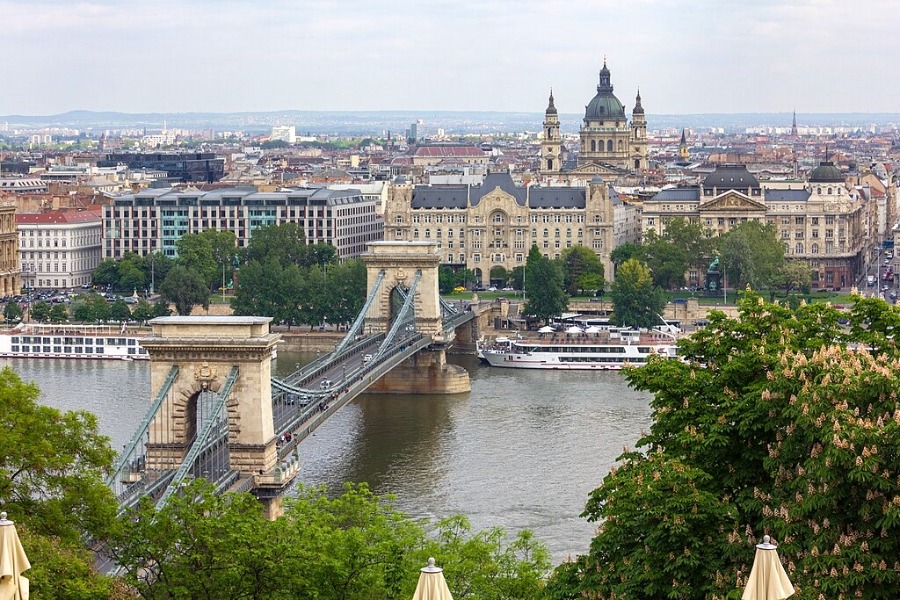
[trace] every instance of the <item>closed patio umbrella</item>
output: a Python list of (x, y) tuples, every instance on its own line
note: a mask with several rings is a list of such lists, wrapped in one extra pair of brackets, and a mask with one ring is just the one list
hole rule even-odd
[(7, 512), (0, 512), (0, 600), (29, 600), (29, 582), (27, 578), (23, 577), (22, 573), (30, 568), (30, 564), (19, 539), (13, 522), (7, 519)]
[(795, 591), (777, 555), (776, 545), (770, 543), (771, 537), (765, 534), (762, 544), (758, 544), (754, 561), (745, 589), (742, 596), (742, 600), (782, 600), (793, 595)]
[(452, 600), (452, 595), (448, 587), (441, 568), (435, 566), (435, 558), (429, 558), (427, 566), (422, 568), (416, 589), (412, 600)]

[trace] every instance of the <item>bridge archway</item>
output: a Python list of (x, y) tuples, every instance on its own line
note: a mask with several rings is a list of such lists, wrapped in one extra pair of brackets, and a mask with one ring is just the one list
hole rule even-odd
[(203, 417), (203, 403), (221, 392), (233, 368), (238, 368), (238, 374), (224, 408), (226, 412), (221, 418), (227, 422), (230, 469), (241, 473), (252, 474), (273, 470), (277, 460), (271, 402), (271, 364), (276, 344), (280, 336), (269, 333), (269, 317), (190, 317), (177, 316), (157, 318), (151, 321), (152, 335), (140, 342), (151, 356), (151, 398), (157, 398), (174, 366), (177, 373), (159, 410), (150, 425), (147, 449), (147, 470), (171, 469), (181, 463), (188, 451), (199, 426), (198, 419)]
[(384, 242), (369, 243), (369, 251), (362, 256), (367, 268), (368, 288), (372, 289), (377, 283), (380, 273), (384, 273), (379, 289), (366, 314), (366, 333), (387, 332), (391, 326), (393, 318), (399, 308), (394, 309), (397, 287), (409, 289), (419, 274), (413, 301), (414, 325), (417, 332), (431, 336), (436, 343), (444, 341), (438, 282), (438, 271), (440, 256), (437, 244), (430, 242)]

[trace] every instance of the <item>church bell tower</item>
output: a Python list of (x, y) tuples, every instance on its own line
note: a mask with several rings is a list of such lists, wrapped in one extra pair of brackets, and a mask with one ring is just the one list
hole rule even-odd
[(549, 99), (549, 103), (545, 113), (545, 119), (543, 125), (543, 139), (541, 143), (541, 162), (540, 173), (544, 176), (552, 176), (559, 175), (562, 161), (561, 142), (558, 113), (554, 103), (554, 98), (551, 88)]

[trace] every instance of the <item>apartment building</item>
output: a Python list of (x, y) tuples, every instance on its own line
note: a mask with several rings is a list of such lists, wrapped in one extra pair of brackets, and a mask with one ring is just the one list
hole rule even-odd
[(292, 222), (302, 224), (308, 244), (325, 243), (335, 246), (339, 259), (355, 258), (366, 251), (368, 243), (383, 239), (383, 221), (376, 212), (376, 200), (354, 189), (336, 190), (325, 188), (267, 192), (258, 192), (254, 187), (237, 187), (206, 192), (170, 188), (156, 189), (150, 188), (140, 192), (116, 197), (110, 205), (104, 207), (103, 222), (103, 254), (105, 258), (121, 258), (126, 251), (144, 255), (154, 252), (161, 252), (170, 257), (177, 257), (176, 242), (184, 235), (210, 229), (233, 231), (240, 247), (247, 247), (254, 229), (264, 226)]
[(101, 213), (97, 211), (67, 211), (42, 213), (19, 213), (14, 216), (18, 237), (18, 256), (21, 266), (22, 287), (42, 289), (70, 289), (91, 283), (92, 274), (101, 260)]

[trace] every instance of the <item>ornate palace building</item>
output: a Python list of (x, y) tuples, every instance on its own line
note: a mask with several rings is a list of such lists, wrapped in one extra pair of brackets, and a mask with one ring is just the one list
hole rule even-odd
[(639, 90), (636, 96), (631, 123), (627, 118), (625, 108), (613, 92), (610, 72), (605, 62), (600, 71), (596, 94), (585, 107), (585, 114), (580, 131), (580, 150), (575, 168), (564, 172), (562, 166), (562, 139), (560, 134), (558, 113), (551, 92), (543, 126), (543, 139), (541, 151), (541, 174), (545, 176), (565, 176), (589, 180), (593, 175), (612, 176), (641, 172), (648, 167), (648, 152), (645, 115)]
[(18, 294), (21, 290), (21, 285), (19, 259), (19, 249), (15, 218), (16, 212), (16, 202), (0, 201), (0, 296)]
[[(823, 162), (811, 172), (806, 182), (759, 182), (743, 165), (731, 164), (721, 165), (703, 181), (702, 185), (663, 190), (643, 204), (642, 231), (664, 232), (667, 221), (678, 217), (699, 223), (717, 235), (723, 234), (739, 223), (752, 220), (773, 224), (784, 244), (786, 258), (807, 261), (813, 271), (812, 286), (824, 288), (853, 286), (863, 271), (867, 238), (873, 218), (860, 195), (845, 183), (844, 175), (831, 162)], [(688, 278), (692, 286), (701, 283), (703, 274), (691, 271)]]
[(393, 184), (385, 209), (385, 241), (433, 241), (438, 243), (445, 265), (473, 269), (479, 284), (501, 283), (505, 273), (518, 266), (524, 266), (530, 248), (534, 243), (550, 258), (559, 257), (564, 249), (577, 245), (592, 248), (602, 260), (607, 278), (611, 278), (613, 271), (609, 253), (618, 245), (639, 240), (638, 210), (621, 202), (613, 188), (596, 175), (586, 187), (516, 186), (508, 172), (494, 172), (487, 175), (481, 185), (412, 186), (400, 178)]

